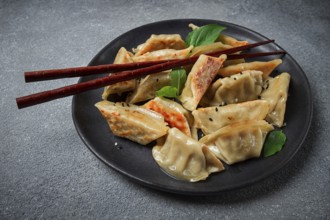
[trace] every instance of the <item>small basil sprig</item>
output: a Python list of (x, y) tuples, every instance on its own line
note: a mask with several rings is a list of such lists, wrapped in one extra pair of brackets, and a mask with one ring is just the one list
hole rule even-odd
[(201, 27), (190, 32), (186, 38), (185, 42), (187, 47), (188, 47), (192, 45), (194, 46), (198, 46), (210, 44), (215, 42), (215, 41), (219, 36), (220, 32), (226, 29), (227, 28), (216, 24), (207, 24), (209, 25), (201, 26)]
[(161, 97), (176, 98), (179, 96), (183, 88), (187, 77), (185, 69), (181, 68), (180, 69), (176, 69), (171, 71), (170, 75), (171, 81), (171, 85), (162, 87), (160, 90), (156, 91), (156, 95)]
[(263, 149), (263, 155), (264, 157), (268, 157), (273, 155), (278, 152), (282, 150), (284, 143), (285, 145), (286, 139), (286, 135), (281, 131), (283, 130), (277, 130), (270, 132), (266, 138)]

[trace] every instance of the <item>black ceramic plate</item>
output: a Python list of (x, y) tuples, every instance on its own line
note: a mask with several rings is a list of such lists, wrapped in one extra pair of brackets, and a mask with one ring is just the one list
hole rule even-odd
[[(287, 125), (283, 130), (287, 137), (287, 141), (282, 151), (271, 157), (254, 159), (231, 166), (227, 166), (224, 172), (213, 174), (205, 181), (190, 183), (173, 179), (163, 172), (152, 158), (151, 147), (142, 146), (125, 139), (113, 136), (106, 122), (93, 104), (101, 100), (102, 89), (95, 90), (74, 96), (72, 106), (73, 118), (77, 131), (85, 144), (103, 162), (119, 172), (144, 185), (161, 190), (175, 193), (195, 195), (208, 195), (246, 186), (269, 176), (284, 166), (296, 153), (302, 145), (308, 131), (312, 117), (312, 98), (308, 81), (303, 71), (292, 57), (288, 54), (283, 57), (283, 62), (273, 75), (286, 71), (290, 73), (292, 78), (290, 85), (285, 121)], [(164, 21), (149, 24), (136, 28), (118, 37), (102, 49), (88, 65), (97, 65), (111, 63), (120, 47), (130, 49), (142, 43), (153, 34), (170, 34), (179, 33), (184, 38), (190, 30), (187, 24), (192, 23), (200, 26), (211, 23), (216, 23), (227, 27), (225, 33), (238, 39), (256, 42), (268, 40), (265, 36), (243, 27), (222, 21), (193, 19), (174, 20)], [(249, 51), (252, 52), (261, 52), (272, 51), (282, 49), (276, 44), (268, 44)], [(87, 81), (96, 77), (81, 77), (80, 82)], [(268, 57), (257, 60), (269, 60), (276, 57)]]

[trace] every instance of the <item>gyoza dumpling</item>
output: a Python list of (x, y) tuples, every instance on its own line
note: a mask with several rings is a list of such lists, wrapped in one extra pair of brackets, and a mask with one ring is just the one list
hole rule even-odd
[(280, 59), (276, 59), (267, 62), (257, 61), (245, 63), (240, 63), (235, 65), (231, 65), (220, 69), (219, 71), (219, 75), (221, 75), (223, 77), (227, 77), (232, 75), (237, 74), (243, 71), (248, 70), (257, 70), (263, 72), (263, 77), (264, 79), (268, 78), (269, 74), (280, 64), (282, 63), (282, 60)]
[(186, 48), (185, 43), (179, 34), (165, 34), (155, 35), (153, 34), (146, 42), (140, 45), (135, 49), (132, 50), (135, 52), (135, 56), (139, 56), (144, 54), (148, 52), (164, 49), (173, 49), (178, 50)]
[(182, 133), (181, 131), (176, 128), (171, 128), (168, 133), (165, 142), (161, 144), (157, 144), (152, 150), (153, 157), (160, 167), (172, 176), (178, 179), (187, 181), (194, 182), (206, 179), (210, 173), (217, 172), (224, 170), (222, 163), (210, 152), (206, 146), (191, 138)]
[(226, 67), (232, 65), (236, 65), (241, 63), (245, 63), (245, 59), (236, 59), (232, 60), (226, 60), (224, 63), (223, 67)]
[(224, 43), (219, 42), (215, 42), (215, 43), (204, 45), (194, 47), (191, 52), (190, 56), (197, 56), (203, 54), (219, 51), (220, 51), (232, 48), (232, 46), (223, 44)]
[(188, 136), (192, 136), (191, 128), (193, 124), (193, 119), (191, 113), (189, 112), (176, 102), (165, 98), (156, 97), (155, 99), (151, 100), (142, 106), (146, 108), (157, 112), (164, 116), (165, 120), (168, 124), (171, 127), (175, 127)]
[(191, 23), (187, 26), (189, 27), (193, 30), (195, 30), (199, 28), (200, 28), (200, 27), (192, 23)]
[(136, 103), (148, 100), (153, 98), (156, 96), (156, 92), (160, 89), (165, 86), (170, 85), (171, 81), (170, 75), (170, 71), (163, 71), (163, 72), (152, 74), (151, 74), (140, 80), (132, 93), (128, 95), (126, 102), (131, 103)]
[(199, 102), (219, 70), (226, 59), (226, 55), (222, 55), (218, 58), (208, 56), (204, 55), (201, 55), (193, 66), (191, 71), (188, 76), (183, 89), (182, 93), (179, 98), (185, 108), (191, 111), (195, 110)]
[(115, 103), (107, 101), (102, 101), (95, 104), (95, 105), (99, 110), (108, 123), (108, 124), (114, 135), (126, 138), (135, 142), (145, 145), (163, 136), (167, 133), (168, 127), (167, 127), (163, 116), (153, 111), (140, 107), (133, 105), (129, 105), (123, 102), (119, 103)]
[(171, 49), (165, 49), (149, 52), (146, 53), (140, 56), (135, 56), (132, 58), (134, 62), (140, 62), (153, 61), (164, 60), (177, 59), (181, 59), (186, 58), (191, 50), (192, 50), (193, 46), (190, 46), (190, 47), (183, 49), (179, 50)]
[(230, 124), (236, 123), (240, 121), (251, 120), (261, 120), (265, 119), (266, 115), (268, 114), (269, 108), (269, 103), (264, 100), (256, 100), (235, 104), (230, 104), (225, 106), (219, 107), (215, 107), (199, 108), (193, 111), (192, 114), (195, 120), (195, 124), (196, 128), (200, 128), (206, 135), (216, 131), (221, 128)]
[[(134, 79), (126, 81), (116, 83), (112, 85), (106, 86), (102, 95), (102, 99), (107, 100), (108, 96), (112, 94), (120, 94), (124, 92), (130, 91), (134, 89), (136, 85), (136, 80)], [(133, 55), (129, 52), (123, 47), (121, 47), (118, 52), (115, 58), (114, 63), (115, 64), (122, 64), (131, 63), (133, 62), (132, 57)]]
[(290, 75), (286, 72), (285, 72), (273, 78), (269, 78), (269, 79), (265, 81), (265, 88), (261, 94), (261, 99), (268, 101), (270, 105), (269, 112), (266, 118), (267, 121), (272, 124), (278, 127), (282, 127), (283, 126), (284, 118), (286, 107), (286, 103), (288, 95), (288, 92), (290, 80)]
[(230, 77), (221, 78), (214, 82), (208, 89), (200, 103), (203, 106), (222, 106), (228, 104), (238, 103), (247, 101), (256, 100), (260, 94), (262, 90), (262, 82), (263, 84), (262, 75), (262, 71), (256, 71), (248, 70), (238, 74), (233, 75)]
[[(246, 41), (238, 41), (238, 40), (234, 38), (223, 34), (219, 34), (219, 36), (217, 40), (217, 41), (221, 41), (224, 44), (229, 45), (233, 47), (237, 47), (246, 45), (249, 43)], [(188, 26), (193, 30), (197, 29), (200, 27), (191, 23)]]
[(249, 43), (246, 41), (240, 41), (234, 38), (227, 35), (221, 34), (220, 34), (218, 39), (216, 40), (219, 41), (225, 44), (229, 45), (233, 47), (237, 47), (246, 45)]
[(200, 139), (200, 142), (206, 144), (209, 149), (219, 158), (226, 163), (230, 165), (239, 162), (252, 158), (259, 157), (267, 134), (274, 129), (272, 125), (263, 120), (252, 120), (248, 121), (244, 121), (229, 125), (222, 128)]

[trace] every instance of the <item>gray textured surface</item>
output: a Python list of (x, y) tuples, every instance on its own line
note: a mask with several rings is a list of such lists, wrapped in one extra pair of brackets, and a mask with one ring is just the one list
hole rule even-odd
[[(261, 1), (209, 1), (205, 3), (196, 0), (188, 1), (75, 1), (6, 1), (0, 0), (0, 87), (1, 91), (0, 170), (0, 219), (37, 219), (41, 218), (78, 219), (153, 219), (157, 216), (162, 219), (330, 219), (330, 129), (329, 125), (330, 107), (329, 102), (330, 30), (329, 1)], [(15, 102), (16, 97), (42, 90), (76, 82), (75, 79), (29, 84), (24, 83), (22, 73), (28, 70), (44, 69), (86, 65), (97, 52), (115, 37), (133, 28), (149, 22), (175, 18), (199, 18), (223, 20), (245, 26), (274, 39), (294, 57), (308, 75), (314, 97), (314, 118), (309, 135), (301, 150), (286, 167), (268, 179), (248, 187), (215, 197), (185, 197), (155, 191), (136, 184), (104, 165), (85, 147), (75, 131), (71, 115), (71, 97), (18, 111)]]

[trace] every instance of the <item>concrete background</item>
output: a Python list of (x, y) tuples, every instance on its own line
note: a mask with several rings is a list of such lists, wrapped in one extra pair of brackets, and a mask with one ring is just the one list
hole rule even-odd
[[(286, 1), (264, 1), (260, 0), (248, 1), (202, 1), (198, 0), (130, 1), (8, 1), (0, 0), (0, 87), (1, 91), (0, 168), (0, 219), (205, 219), (330, 219), (330, 169), (329, 128), (330, 104), (329, 76), (330, 58), (330, 2), (321, 0), (315, 1), (290, 0)], [(134, 183), (103, 164), (86, 148), (78, 136), (72, 121), (71, 110), (71, 97), (22, 110), (16, 108), (15, 98), (24, 95), (50, 88), (75, 83), (77, 79), (61, 80), (29, 84), (24, 84), (23, 71), (87, 65), (96, 53), (117, 36), (131, 29), (146, 23), (174, 18), (200, 18), (221, 20), (245, 26), (273, 39), (290, 53), (303, 68), (310, 82), (314, 98), (314, 116), (310, 131), (302, 148), (286, 167), (267, 179), (245, 188), (213, 197), (194, 197), (174, 195), (153, 190)]]

